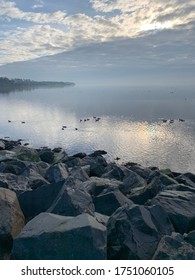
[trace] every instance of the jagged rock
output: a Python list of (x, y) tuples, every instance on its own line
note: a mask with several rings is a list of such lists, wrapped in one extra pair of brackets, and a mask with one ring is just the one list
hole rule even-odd
[(27, 224), (19, 235), (14, 241), (12, 253), (12, 259), (33, 260), (35, 259), (40, 260), (44, 260), (48, 259), (57, 260), (93, 260), (106, 259), (106, 227), (104, 226), (91, 216), (87, 214), (82, 214), (76, 217), (67, 217), (46, 213), (41, 213)]
[(69, 216), (76, 216), (83, 213), (88, 213), (92, 215), (94, 215), (94, 211), (95, 211), (92, 199), (91, 197), (84, 187), (78, 183), (79, 181), (72, 177), (68, 177), (60, 191), (57, 196), (55, 200), (51, 206), (47, 211), (48, 212), (60, 215)]
[(33, 190), (26, 191), (19, 194), (19, 197), (18, 197), (21, 208), (27, 221), (33, 218), (42, 212), (45, 212), (51, 205), (54, 201), (61, 189), (64, 183), (63, 181), (61, 182), (51, 184), (47, 184), (39, 187)]
[(33, 169), (31, 168), (27, 168), (23, 171), (22, 176), (23, 176), (27, 177), (29, 181), (29, 184), (30, 188), (34, 189), (41, 186), (45, 184), (48, 184), (49, 182)]
[(22, 161), (36, 162), (40, 161), (40, 158), (38, 153), (36, 149), (26, 147), (22, 146), (15, 146), (13, 149), (14, 152), (15, 150), (16, 156), (17, 158)]
[(77, 167), (84, 165), (83, 161), (82, 159), (78, 157), (79, 158), (75, 157), (68, 157), (67, 159), (63, 161), (66, 165), (68, 168), (72, 168)]
[(172, 235), (170, 236), (163, 236), (161, 240), (158, 245), (157, 249), (153, 257), (154, 260), (194, 260), (195, 258), (195, 247), (184, 241), (184, 240), (181, 234), (176, 233), (172, 233)]
[(109, 191), (114, 191), (115, 189), (119, 189), (122, 185), (122, 183), (116, 180), (111, 180), (102, 178), (94, 177), (90, 177), (90, 180), (89, 180), (84, 183), (83, 182), (83, 187), (87, 190), (92, 197), (97, 196), (104, 192), (104, 190)]
[(182, 184), (175, 184), (173, 185), (167, 186), (166, 189), (167, 190), (183, 191), (188, 191), (194, 193), (195, 193), (195, 188), (193, 187)]
[(5, 150), (5, 144), (1, 139), (0, 142), (0, 150)]
[(132, 205), (134, 203), (130, 200), (119, 191), (120, 190), (108, 191), (106, 189), (106, 192), (94, 197), (93, 201), (95, 206), (95, 211), (104, 215), (110, 216), (120, 207), (126, 204), (128, 205)]
[(108, 220), (109, 220), (109, 216), (103, 215), (97, 212), (93, 213), (96, 215), (94, 216), (97, 221), (105, 226), (107, 226)]
[(75, 154), (71, 157), (75, 158), (79, 158), (82, 159), (88, 155), (85, 153), (81, 153), (83, 152)]
[(123, 166), (120, 166), (115, 164), (111, 164), (107, 167), (107, 171), (102, 177), (102, 178), (106, 178), (111, 180), (114, 179), (119, 181), (123, 181), (124, 178), (127, 177), (132, 174), (132, 171), (131, 171), (127, 168)]
[(151, 259), (153, 255), (162, 236), (169, 234), (170, 235), (173, 230), (172, 225), (167, 215), (160, 205), (149, 207), (139, 205), (135, 205), (129, 206), (125, 205), (125, 206), (118, 209), (110, 218), (107, 225), (108, 233), (108, 258), (111, 259), (143, 259), (141, 260)]
[(158, 184), (162, 187), (168, 186), (171, 185), (179, 183), (174, 179), (170, 177), (169, 176), (162, 173), (158, 170), (157, 171), (153, 171), (149, 177), (147, 181), (148, 185), (149, 184), (154, 180), (158, 180)]
[(161, 205), (166, 212), (169, 216), (172, 223), (174, 227), (176, 232), (178, 232), (182, 234), (190, 231), (195, 230), (195, 194), (191, 192), (185, 191), (180, 191), (169, 190), (161, 192), (160, 192), (156, 197), (151, 200), (150, 204), (153, 205)]
[(143, 179), (147, 180), (150, 175), (153, 171), (149, 168), (145, 168), (140, 165), (139, 165), (135, 164), (137, 165), (132, 165), (130, 166), (126, 165), (130, 170), (134, 172), (138, 175), (142, 177)]
[(59, 163), (54, 165), (49, 168), (48, 169), (45, 175), (45, 177), (50, 183), (54, 183), (54, 182), (56, 183), (62, 181), (64, 181), (68, 176), (68, 172), (64, 164), (63, 163)]
[(97, 150), (92, 153), (88, 155), (91, 157), (95, 157), (107, 154), (107, 152), (103, 150)]
[(12, 191), (6, 189), (0, 188), (0, 259), (3, 259), (8, 258), (12, 247), (13, 239), (14, 238), (18, 235), (24, 226), (24, 217), (19, 204), (16, 194)]

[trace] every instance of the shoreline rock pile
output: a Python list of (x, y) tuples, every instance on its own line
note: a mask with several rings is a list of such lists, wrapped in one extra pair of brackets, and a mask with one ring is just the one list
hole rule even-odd
[(39, 259), (61, 259), (70, 260), (95, 259), (109, 260), (132, 259), (138, 260), (163, 259), (195, 259), (195, 175), (191, 173), (177, 173), (168, 169), (160, 170), (156, 167), (144, 167), (138, 164), (130, 162), (124, 165), (106, 162), (104, 157), (105, 151), (96, 151), (90, 155), (79, 153), (69, 157), (64, 150), (60, 148), (51, 149), (47, 148), (34, 149), (22, 145), (21, 140), (15, 141), (0, 139), (0, 259), (20, 259), (24, 260)]

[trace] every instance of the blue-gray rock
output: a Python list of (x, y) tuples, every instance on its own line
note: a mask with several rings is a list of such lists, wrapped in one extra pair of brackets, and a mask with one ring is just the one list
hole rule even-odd
[(173, 227), (170, 221), (168, 216), (160, 205), (149, 207), (139, 205), (135, 205), (129, 206), (125, 205), (125, 206), (118, 209), (110, 218), (107, 225), (108, 233), (108, 259), (140, 259), (142, 260), (151, 259), (156, 249), (161, 238), (165, 235), (170, 235), (173, 230)]
[(195, 247), (195, 230), (188, 233), (189, 234), (184, 234), (184, 240), (189, 243), (193, 246)]
[(94, 215), (95, 210), (93, 202), (91, 196), (82, 185), (79, 184), (80, 181), (76, 180), (72, 177), (68, 177), (64, 184), (53, 203), (49, 208), (47, 211), (48, 212), (60, 215), (67, 216), (76, 216), (83, 213), (88, 213), (92, 215)]
[(184, 241), (183, 237), (181, 234), (177, 233), (172, 233), (172, 235), (170, 236), (163, 236), (161, 240), (158, 245), (157, 249), (153, 257), (154, 260), (195, 260), (195, 247), (194, 247), (190, 244)]
[(57, 182), (59, 183), (47, 184), (39, 187), (33, 190), (30, 190), (20, 193), (18, 197), (21, 208), (24, 214), (26, 220), (28, 221), (36, 216), (42, 212), (44, 212), (51, 206), (61, 189), (64, 183), (65, 182)]
[(14, 241), (12, 253), (12, 259), (31, 260), (74, 260), (102, 260), (106, 259), (106, 227), (104, 226), (91, 216), (87, 214), (82, 214), (76, 217), (68, 217), (56, 215), (48, 213), (41, 213), (27, 224), (19, 235)]
[(19, 204), (16, 194), (12, 191), (6, 189), (0, 188), (0, 259), (4, 259), (9, 258), (9, 255), (12, 247), (13, 239), (14, 238), (18, 235), (24, 226), (24, 217)]
[(115, 191), (105, 191), (105, 193), (103, 193), (93, 198), (93, 202), (95, 206), (95, 211), (104, 215), (110, 216), (120, 207), (125, 205), (131, 205), (134, 203), (125, 196), (118, 190), (113, 190)]
[(187, 191), (180, 191), (168, 190), (166, 191), (160, 192), (156, 197), (151, 200), (150, 204), (153, 205), (161, 205), (162, 207), (166, 212), (169, 216), (172, 223), (174, 227), (176, 232), (178, 232), (182, 234), (190, 231), (195, 230), (195, 194), (191, 192)]
[(65, 181), (63, 180), (67, 179), (68, 175), (69, 175), (65, 165), (66, 164), (60, 163), (53, 165), (50, 167), (48, 169), (45, 175), (45, 178), (51, 183), (57, 183), (61, 181)]
[(5, 145), (4, 141), (0, 140), (0, 150), (5, 150)]

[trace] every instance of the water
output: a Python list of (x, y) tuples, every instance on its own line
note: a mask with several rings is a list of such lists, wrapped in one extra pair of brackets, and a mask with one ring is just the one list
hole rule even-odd
[[(92, 88), (75, 86), (75, 87), (44, 89), (38, 89), (30, 91), (16, 92), (5, 94), (0, 94), (0, 138), (8, 136), (12, 139), (17, 139), (22, 138), (25, 142), (29, 142), (32, 147), (48, 146), (52, 148), (58, 146), (62, 147), (70, 154), (82, 151), (88, 153), (98, 149), (103, 149), (108, 152), (107, 159), (113, 161), (116, 157), (120, 157), (119, 163), (130, 161), (136, 162), (146, 166), (157, 166), (161, 168), (169, 168), (175, 171), (185, 172), (189, 171), (195, 173), (195, 93), (193, 88), (178, 88), (161, 87), (157, 88), (131, 87), (120, 87), (116, 88), (108, 87), (100, 87)], [(174, 119), (174, 123), (163, 123), (162, 118), (169, 119)], [(100, 121), (96, 122), (93, 116), (100, 117)], [(85, 122), (79, 119), (90, 118), (90, 120)], [(185, 119), (185, 122), (179, 122), (179, 118)], [(62, 131), (62, 125), (68, 126)], [(25, 124), (20, 123), (25, 120)], [(11, 119), (11, 123), (7, 122)]]

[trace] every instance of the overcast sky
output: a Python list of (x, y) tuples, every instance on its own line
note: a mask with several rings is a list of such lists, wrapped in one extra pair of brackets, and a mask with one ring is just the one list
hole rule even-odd
[(195, 0), (154, 0), (49, 0), (26, 0), (4, 1), (0, 0), (0, 75), (4, 76), (36, 79), (59, 80), (70, 80), (79, 83), (85, 82), (98, 83), (152, 84), (168, 84), (179, 85), (194, 84), (195, 62)]

